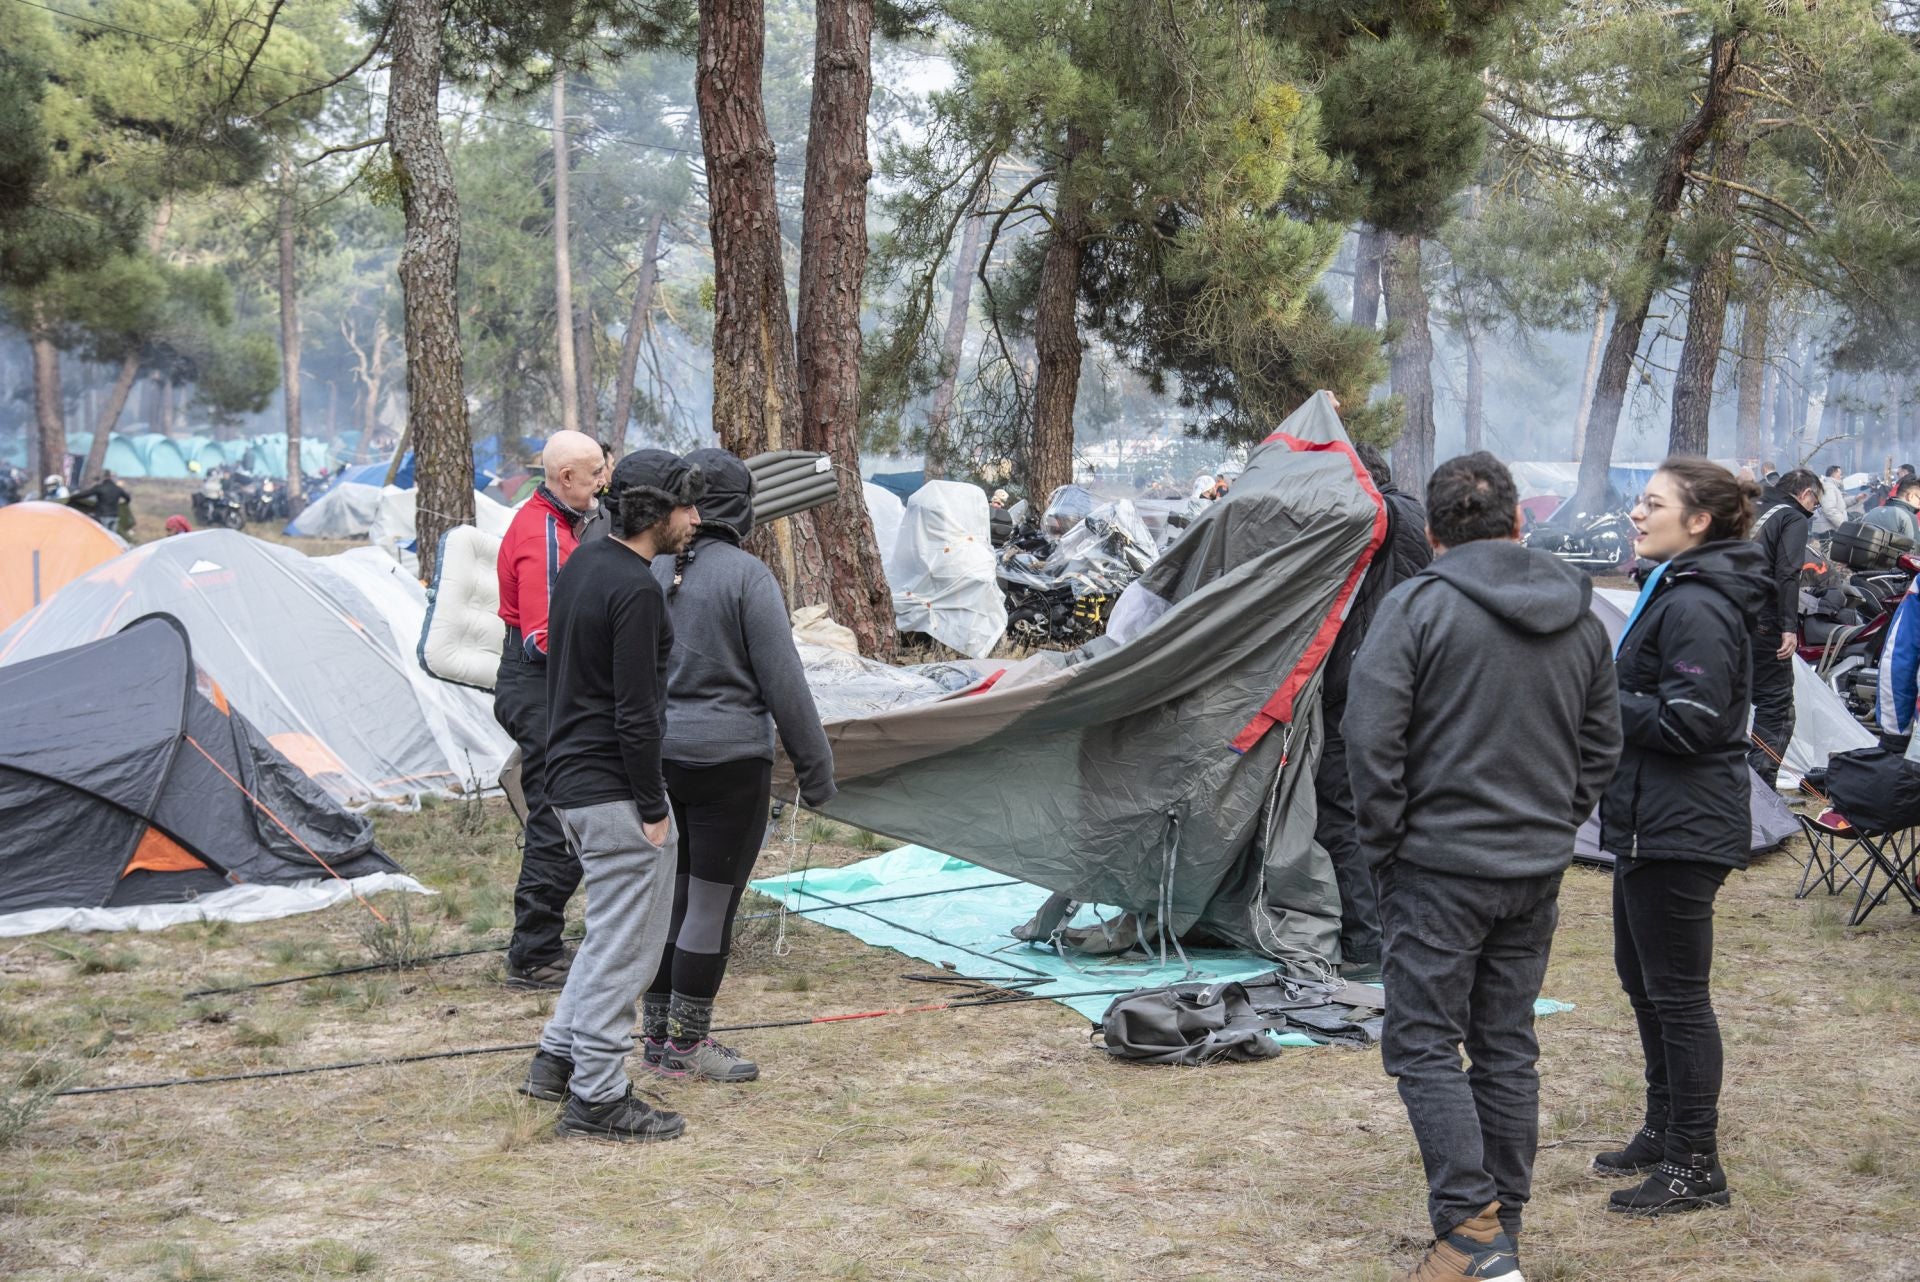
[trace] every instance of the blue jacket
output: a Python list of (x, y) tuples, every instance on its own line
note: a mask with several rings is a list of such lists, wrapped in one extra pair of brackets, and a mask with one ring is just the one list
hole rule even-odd
[(1896, 610), (1883, 646), (1876, 696), (1875, 721), (1881, 732), (1890, 735), (1906, 735), (1913, 726), (1917, 703), (1920, 699), (1920, 594), (1920, 579), (1908, 589)]

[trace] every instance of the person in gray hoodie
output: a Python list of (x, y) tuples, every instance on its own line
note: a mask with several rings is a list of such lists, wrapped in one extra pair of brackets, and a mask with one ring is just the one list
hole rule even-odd
[(1515, 1244), (1530, 1186), (1538, 1132), (1538, 1085), (1533, 1010), (1547, 967), (1562, 874), (1571, 862), (1576, 829), (1592, 812), (1622, 750), (1619, 702), (1606, 631), (1590, 610), (1591, 583), (1553, 557), (1517, 543), (1523, 522), (1512, 475), (1492, 454), (1478, 453), (1443, 462), (1428, 483), (1426, 502), (1434, 563), (1388, 593), (1354, 662), (1343, 725), (1362, 850), (1379, 884), (1386, 1011), (1382, 1045), (1385, 1069), (1395, 1077), (1425, 1164), (1435, 1242), (1411, 1280), (1521, 1279)]
[(739, 546), (753, 530), (753, 476), (745, 464), (729, 451), (708, 448), (685, 456), (705, 476), (701, 526), (692, 545), (673, 558), (657, 558), (652, 568), (665, 594), (675, 642), (669, 662), (663, 770), (680, 840), (670, 943), (642, 1005), (643, 1065), (657, 1075), (741, 1082), (756, 1080), (758, 1066), (711, 1037), (712, 1009), (725, 972), (736, 910), (764, 839), (768, 820), (775, 728), (796, 771), (802, 804), (819, 807), (835, 795), (832, 754), (805, 678), (780, 587), (765, 564)]

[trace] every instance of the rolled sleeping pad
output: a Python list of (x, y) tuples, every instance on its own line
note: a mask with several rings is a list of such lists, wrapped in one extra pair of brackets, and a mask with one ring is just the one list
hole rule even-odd
[(754, 520), (759, 525), (833, 502), (839, 492), (838, 477), (829, 457), (823, 453), (804, 451), (771, 451), (744, 460), (755, 479)]

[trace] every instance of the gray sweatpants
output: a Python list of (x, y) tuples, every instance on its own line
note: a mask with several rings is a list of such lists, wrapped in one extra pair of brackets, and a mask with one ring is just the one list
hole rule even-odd
[(656, 972), (669, 933), (673, 900), (677, 838), (670, 819), (664, 850), (646, 839), (636, 803), (627, 800), (574, 809), (555, 808), (569, 847), (582, 863), (586, 896), (585, 933), (553, 1012), (540, 1037), (541, 1049), (574, 1062), (569, 1091), (585, 1103), (607, 1103), (624, 1095), (629, 1087), (623, 1063), (632, 1050), (636, 1001)]

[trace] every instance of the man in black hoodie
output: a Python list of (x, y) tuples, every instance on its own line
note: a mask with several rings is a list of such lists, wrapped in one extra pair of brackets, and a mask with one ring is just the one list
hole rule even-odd
[(1591, 812), (1621, 750), (1618, 698), (1606, 632), (1589, 608), (1591, 583), (1551, 556), (1519, 545), (1518, 492), (1506, 467), (1488, 453), (1443, 462), (1429, 482), (1426, 504), (1435, 562), (1386, 596), (1354, 663), (1344, 723), (1361, 845), (1379, 883), (1387, 1011), (1383, 1035), (1384, 1066), (1397, 1080), (1426, 1167), (1435, 1244), (1410, 1278), (1425, 1282), (1519, 1276), (1514, 1244), (1529, 1189), (1539, 1126), (1533, 1010), (1547, 967), (1561, 877), (1571, 860), (1575, 831)]
[(1797, 468), (1782, 475), (1764, 494), (1753, 536), (1763, 550), (1775, 590), (1763, 607), (1754, 637), (1752, 691), (1754, 744), (1748, 752), (1749, 764), (1770, 786), (1774, 784), (1795, 724), (1793, 660), (1798, 639), (1800, 578), (1804, 566), (1812, 515), (1820, 494), (1820, 481), (1809, 469)]

